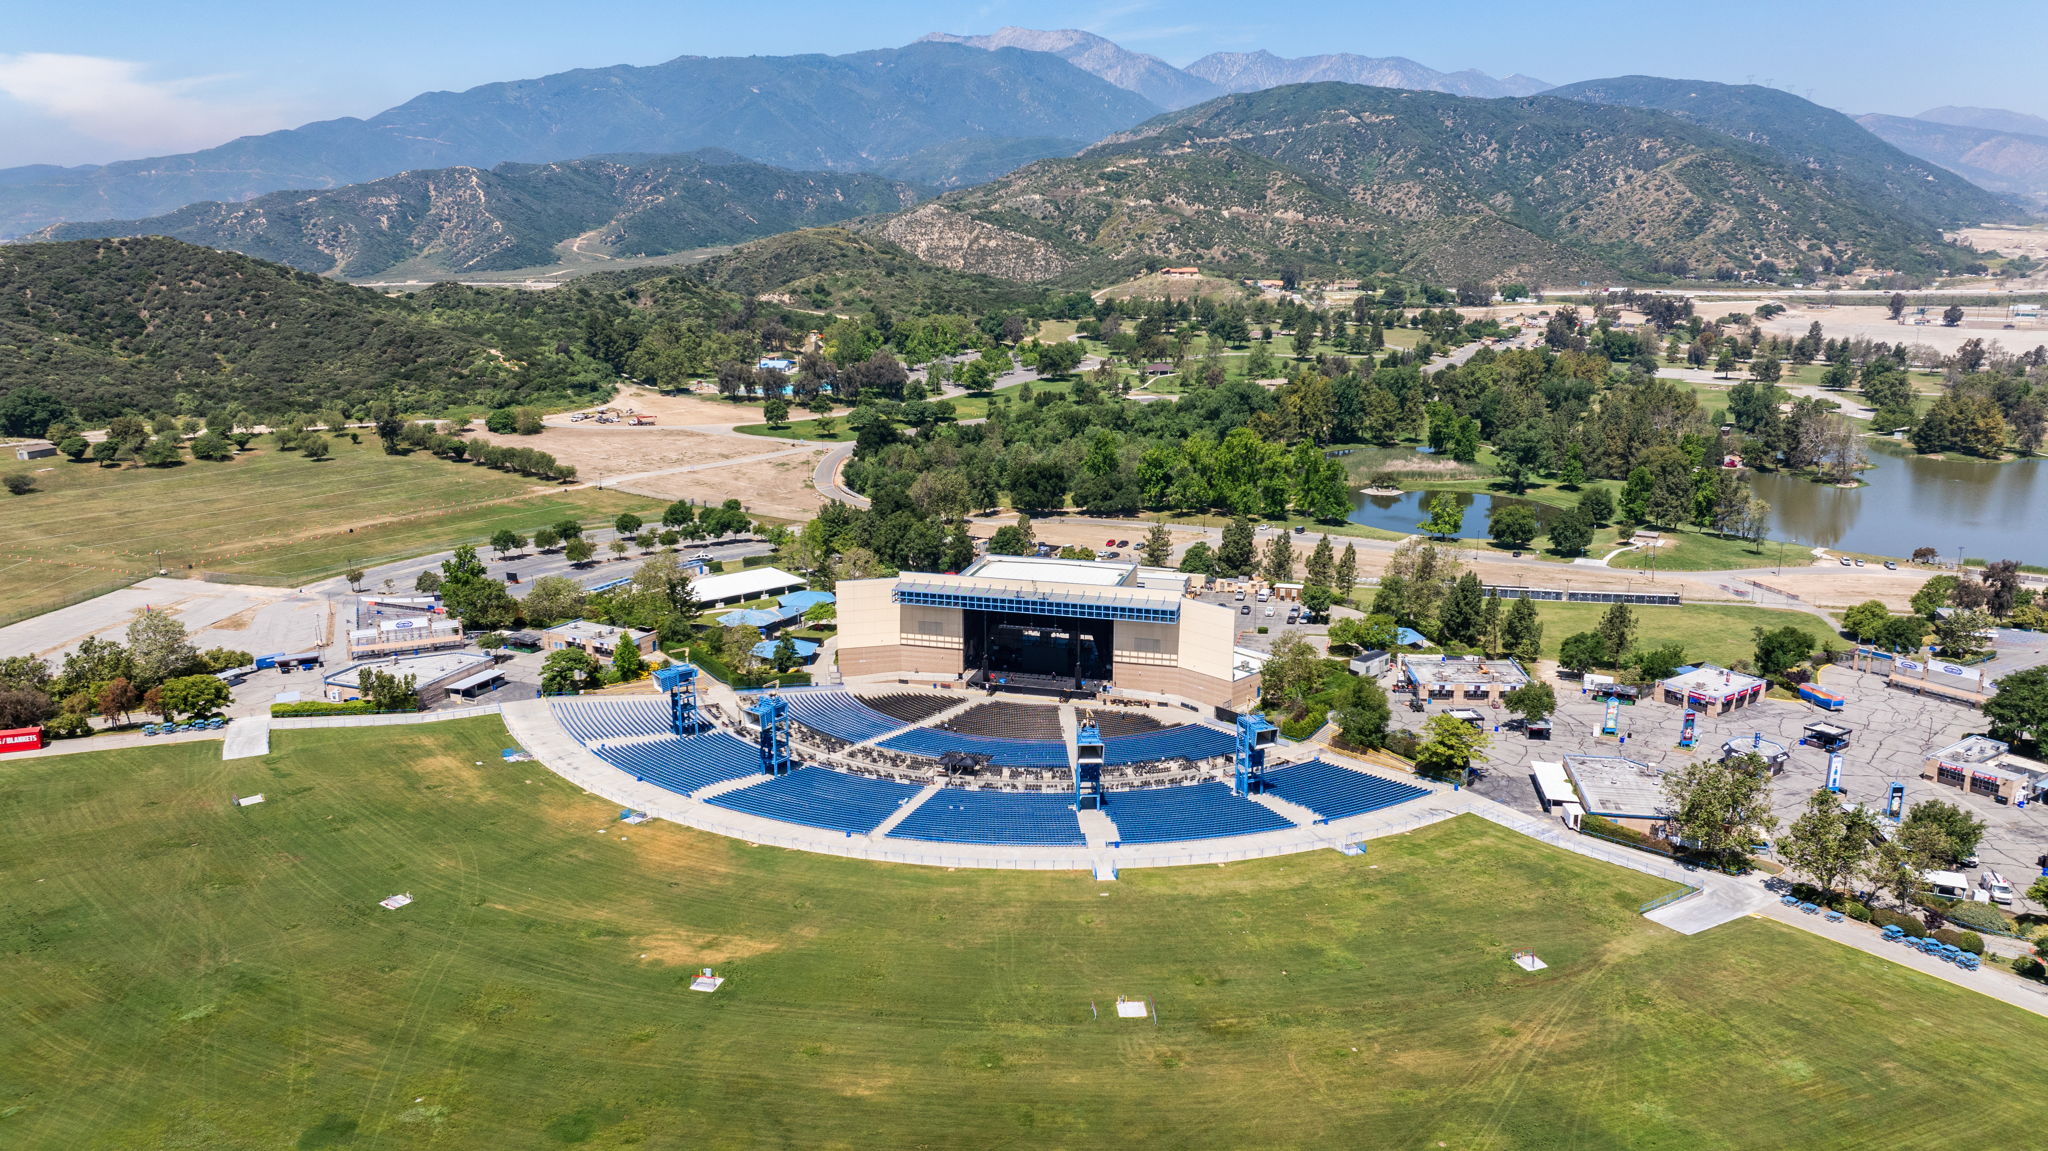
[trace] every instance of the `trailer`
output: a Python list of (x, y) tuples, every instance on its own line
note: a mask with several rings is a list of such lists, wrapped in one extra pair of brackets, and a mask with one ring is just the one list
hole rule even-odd
[(1682, 748), (1692, 748), (1696, 745), (1697, 737), (1696, 725), (1697, 721), (1697, 713), (1688, 709), (1683, 716), (1681, 733), (1678, 746)]
[(1808, 683), (1799, 685), (1798, 694), (1802, 700), (1829, 711), (1839, 711), (1845, 706), (1846, 700), (1842, 695), (1820, 687), (1816, 684)]
[(1607, 702), (1602, 727), (1602, 735), (1618, 735), (1619, 727), (1619, 712), (1620, 704), (1618, 699), (1610, 697)]

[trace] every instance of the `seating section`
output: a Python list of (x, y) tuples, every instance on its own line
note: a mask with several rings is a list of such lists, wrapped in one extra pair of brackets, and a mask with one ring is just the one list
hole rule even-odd
[(1105, 732), (1104, 763), (1112, 766), (1176, 758), (1195, 760), (1233, 753), (1237, 744), (1233, 736), (1202, 725), (1183, 725), (1161, 729), (1151, 734), (1112, 738)]
[(1194, 785), (1112, 792), (1105, 797), (1105, 812), (1118, 828), (1120, 841), (1127, 844), (1148, 844), (1231, 836), (1286, 829), (1296, 825), (1268, 808), (1232, 794), (1228, 784), (1207, 782)]
[(643, 696), (617, 699), (589, 698), (563, 699), (553, 702), (552, 709), (558, 722), (578, 741), (587, 744), (599, 741), (665, 734), (670, 731), (669, 705), (665, 696)]
[(1082, 722), (1093, 722), (1104, 739), (1111, 739), (1148, 734), (1162, 730), (1166, 725), (1147, 714), (1110, 709), (1082, 713)]
[(1023, 741), (1030, 740), (1062, 742), (1065, 738), (1058, 707), (1024, 704), (998, 700), (980, 704), (945, 722), (945, 729), (953, 732)]
[(804, 767), (757, 785), (734, 790), (708, 798), (708, 804), (770, 819), (854, 834), (866, 834), (887, 819), (901, 804), (918, 794), (922, 788), (894, 782), (850, 775), (818, 767)]
[(1065, 742), (1000, 738), (920, 727), (884, 741), (878, 746), (891, 750), (933, 758), (955, 751), (991, 756), (990, 762), (998, 766), (1034, 768), (1062, 768), (1069, 765)]
[(1086, 844), (1069, 796), (969, 790), (946, 788), (924, 802), (891, 831), (889, 837), (924, 841), (999, 845), (1082, 846)]
[(639, 779), (687, 796), (703, 787), (759, 772), (761, 764), (758, 748), (724, 732), (710, 731), (687, 737), (669, 737), (642, 743), (592, 747), (593, 752)]
[(1330, 764), (1316, 759), (1301, 764), (1274, 769), (1265, 773), (1264, 778), (1274, 796), (1310, 809), (1324, 819), (1337, 819), (1387, 808), (1428, 794), (1427, 789)]
[(903, 721), (868, 707), (842, 688), (784, 692), (790, 715), (806, 726), (853, 743), (863, 742), (903, 727)]
[(873, 710), (898, 720), (898, 726), (920, 722), (934, 715), (959, 705), (963, 700), (957, 696), (950, 697), (919, 692), (900, 692), (891, 694), (866, 697), (860, 701)]

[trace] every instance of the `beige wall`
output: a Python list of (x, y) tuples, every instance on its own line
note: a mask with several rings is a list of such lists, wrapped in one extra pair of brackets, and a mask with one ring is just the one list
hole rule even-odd
[(1198, 675), (1227, 682), (1231, 681), (1238, 614), (1234, 606), (1189, 602), (1183, 604), (1181, 609), (1179, 666)]

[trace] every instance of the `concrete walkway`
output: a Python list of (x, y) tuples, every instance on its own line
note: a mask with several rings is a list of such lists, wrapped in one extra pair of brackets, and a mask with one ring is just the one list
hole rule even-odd
[(266, 717), (244, 719), (231, 724), (225, 730), (225, 738), (222, 751), (223, 760), (257, 757), (269, 754), (271, 726), (274, 720)]
[(1756, 914), (1914, 969), (1941, 980), (1996, 998), (2037, 1015), (2048, 1016), (2048, 985), (2025, 980), (2000, 967), (1984, 966), (1974, 973), (1900, 944), (1884, 940), (1879, 929), (1848, 919), (1831, 923), (1818, 914), (1808, 914), (1770, 899)]

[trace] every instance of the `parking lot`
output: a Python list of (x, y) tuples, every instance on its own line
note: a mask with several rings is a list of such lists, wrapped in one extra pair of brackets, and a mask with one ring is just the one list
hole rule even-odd
[[(1222, 604), (1238, 613), (1236, 646), (1261, 651), (1269, 651), (1274, 641), (1287, 632), (1298, 632), (1309, 638), (1320, 648), (1327, 634), (1327, 624), (1305, 622), (1299, 602), (1283, 600), (1276, 596), (1261, 604), (1254, 593), (1246, 592), (1241, 600), (1233, 592), (1205, 591), (1194, 597), (1201, 602)], [(1261, 626), (1268, 629), (1265, 634), (1258, 633)]]
[[(1395, 725), (1414, 731), (1431, 715), (1450, 706), (1473, 706), (1486, 715), (1493, 740), (1473, 787), (1483, 795), (1532, 814), (1541, 813), (1528, 766), (1535, 760), (1557, 761), (1569, 753), (1620, 755), (1654, 767), (1667, 767), (1693, 756), (1718, 757), (1726, 740), (1762, 738), (1790, 749), (1789, 765), (1773, 782), (1772, 797), (1780, 832), (1797, 816), (1813, 791), (1826, 785), (1827, 755), (1798, 744), (1808, 723), (1824, 720), (1852, 728), (1841, 777), (1845, 800), (1881, 810), (1893, 781), (1904, 785), (1907, 805), (1936, 798), (1963, 808), (1988, 824), (1978, 855), (1983, 867), (1998, 871), (2022, 893), (2041, 871), (2036, 860), (2048, 851), (2048, 810), (2042, 805), (2010, 806), (1920, 777), (1927, 754), (1986, 728), (1982, 715), (1966, 707), (1888, 687), (1883, 678), (1837, 666), (1824, 672), (1823, 683), (1848, 699), (1842, 711), (1829, 713), (1804, 703), (1766, 699), (1723, 716), (1699, 715), (1696, 748), (1677, 747), (1684, 708), (1650, 698), (1621, 709), (1620, 736), (1600, 736), (1605, 704), (1582, 693), (1573, 681), (1555, 682), (1560, 702), (1550, 741), (1531, 740), (1505, 726), (1511, 715), (1484, 703), (1432, 702), (1424, 713), (1410, 711), (1406, 694), (1393, 693)], [(2040, 910), (2022, 900), (2010, 910)]]

